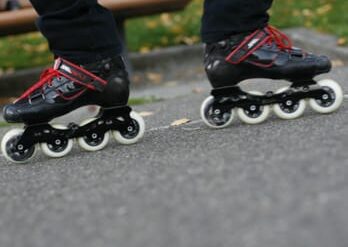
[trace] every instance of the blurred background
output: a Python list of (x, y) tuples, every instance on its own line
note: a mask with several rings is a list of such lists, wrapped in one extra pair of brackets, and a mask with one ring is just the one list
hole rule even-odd
[[(203, 9), (203, 0), (193, 0), (184, 11), (169, 13), (165, 13), (154, 16), (131, 19), (127, 20), (126, 25), (126, 37), (128, 50), (136, 52), (146, 53), (154, 49), (165, 47), (185, 44), (186, 45), (192, 45), (200, 42), (199, 32), (200, 28), (200, 20)], [(271, 11), (273, 25), (282, 28), (301, 26), (310, 28), (320, 32), (331, 33), (339, 36), (338, 45), (346, 45), (348, 36), (348, 15), (345, 13), (348, 8), (348, 1), (344, 0), (312, 0), (308, 1), (298, 0), (276, 0)], [(47, 65), (52, 62), (52, 57), (48, 49), (48, 46), (43, 37), (36, 32), (26, 34), (4, 37), (0, 38), (0, 74), (12, 73), (16, 70)]]

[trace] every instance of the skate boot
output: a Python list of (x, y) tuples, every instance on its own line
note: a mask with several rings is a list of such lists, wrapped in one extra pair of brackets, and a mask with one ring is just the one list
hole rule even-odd
[[(81, 148), (88, 151), (97, 151), (102, 149), (108, 144), (110, 137), (110, 132), (120, 144), (134, 144), (144, 136), (145, 126), (143, 119), (127, 105), (129, 94), (129, 81), (122, 57), (114, 57), (83, 66), (79, 66), (60, 58), (55, 61), (54, 67), (43, 72), (39, 81), (29, 89), (18, 99), (12, 104), (5, 106), (3, 110), (5, 120), (10, 123), (24, 123), (24, 129), (14, 129), (5, 134), (1, 143), (1, 151), (7, 159), (16, 163), (23, 163), (29, 161), (34, 155), (39, 145), (44, 154), (50, 157), (58, 158), (67, 155), (73, 147), (73, 139), (76, 139)], [(100, 110), (96, 117), (85, 121), (79, 125), (71, 123), (67, 126), (48, 124), (51, 120), (86, 105), (100, 105)]]
[[(209, 80), (213, 87), (211, 94), (203, 103), (201, 107), (201, 117), (207, 125), (213, 128), (223, 128), (231, 124), (237, 115), (244, 122), (250, 124), (257, 124), (267, 120), (272, 108), (277, 116), (283, 119), (292, 119), (300, 117), (304, 113), (306, 106), (306, 99), (309, 99), (309, 105), (316, 111), (320, 113), (330, 113), (336, 111), (341, 105), (343, 101), (343, 92), (339, 84), (332, 80), (327, 79), (318, 82), (313, 79), (319, 74), (328, 73), (331, 69), (331, 62), (327, 57), (314, 55), (293, 47), (289, 38), (273, 27), (268, 26), (250, 33), (232, 36), (228, 39), (217, 43), (207, 44), (204, 58), (205, 68)], [(280, 89), (276, 92), (268, 92), (264, 94), (257, 92), (245, 92), (237, 85), (242, 81), (253, 78), (266, 78), (274, 80), (287, 80), (292, 84), (288, 87)]]

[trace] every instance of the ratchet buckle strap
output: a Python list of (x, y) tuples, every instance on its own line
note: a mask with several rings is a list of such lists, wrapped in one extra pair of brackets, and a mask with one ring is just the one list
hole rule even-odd
[(248, 58), (248, 57), (262, 46), (267, 42), (269, 41), (269, 37), (270, 35), (266, 30), (262, 29), (261, 30), (257, 30), (245, 38), (238, 47), (233, 50), (226, 58), (226, 61), (232, 64), (238, 64), (242, 62)]

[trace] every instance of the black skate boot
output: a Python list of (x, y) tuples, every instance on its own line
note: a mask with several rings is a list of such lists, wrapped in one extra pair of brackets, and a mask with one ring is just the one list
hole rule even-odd
[[(87, 151), (97, 151), (104, 148), (108, 143), (110, 136), (109, 132), (112, 132), (117, 141), (123, 144), (134, 144), (144, 136), (145, 127), (143, 119), (127, 105), (129, 94), (129, 81), (122, 57), (114, 57), (83, 66), (76, 65), (63, 59), (57, 59), (53, 68), (46, 70), (42, 75), (39, 81), (29, 89), (18, 99), (12, 104), (5, 106), (3, 110), (5, 120), (11, 123), (25, 123), (25, 129), (13, 129), (5, 135), (1, 144), (2, 151), (9, 160), (18, 163), (26, 162), (33, 157), (38, 143), (45, 154), (56, 158), (65, 156), (71, 151), (73, 144), (73, 139), (76, 138), (80, 146)], [(99, 113), (95, 118), (87, 120), (80, 125), (71, 123), (67, 126), (52, 126), (48, 123), (55, 118), (66, 114), (85, 105), (97, 105), (101, 107)]]
[[(338, 109), (343, 101), (343, 93), (339, 84), (331, 80), (324, 80), (317, 82), (312, 78), (320, 74), (327, 73), (331, 70), (331, 63), (328, 57), (311, 54), (294, 47), (287, 36), (271, 26), (267, 26), (252, 33), (237, 35), (233, 36), (226, 40), (216, 43), (206, 45), (205, 57), (204, 62), (207, 75), (213, 87), (212, 95), (203, 102), (201, 109), (201, 117), (207, 125), (214, 128), (223, 128), (231, 124), (234, 118), (236, 109), (241, 120), (249, 124), (259, 124), (268, 118), (272, 106), (276, 115), (283, 119), (292, 119), (300, 117), (304, 112), (306, 105), (305, 99), (310, 99), (309, 103), (314, 110), (321, 113), (330, 113)], [(243, 92), (238, 85), (242, 81), (253, 78), (266, 78), (276, 80), (282, 79), (291, 82), (291, 86), (274, 92), (268, 92), (264, 95), (258, 92)]]

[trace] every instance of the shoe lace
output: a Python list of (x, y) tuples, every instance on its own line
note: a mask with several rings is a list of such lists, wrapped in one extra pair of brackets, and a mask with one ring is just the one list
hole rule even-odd
[(279, 49), (284, 50), (288, 50), (288, 51), (292, 50), (293, 45), (292, 42), (289, 37), (278, 29), (270, 25), (265, 28), (269, 33), (268, 42), (268, 44), (272, 44), (275, 43)]
[(51, 86), (52, 84), (52, 80), (56, 77), (62, 76), (60, 75), (62, 74), (58, 71), (52, 68), (51, 68), (44, 70), (41, 75), (39, 81), (32, 86), (27, 90), (19, 97), (17, 101), (28, 98), (36, 91), (39, 89), (43, 88), (43, 86), (47, 84), (47, 85)]

